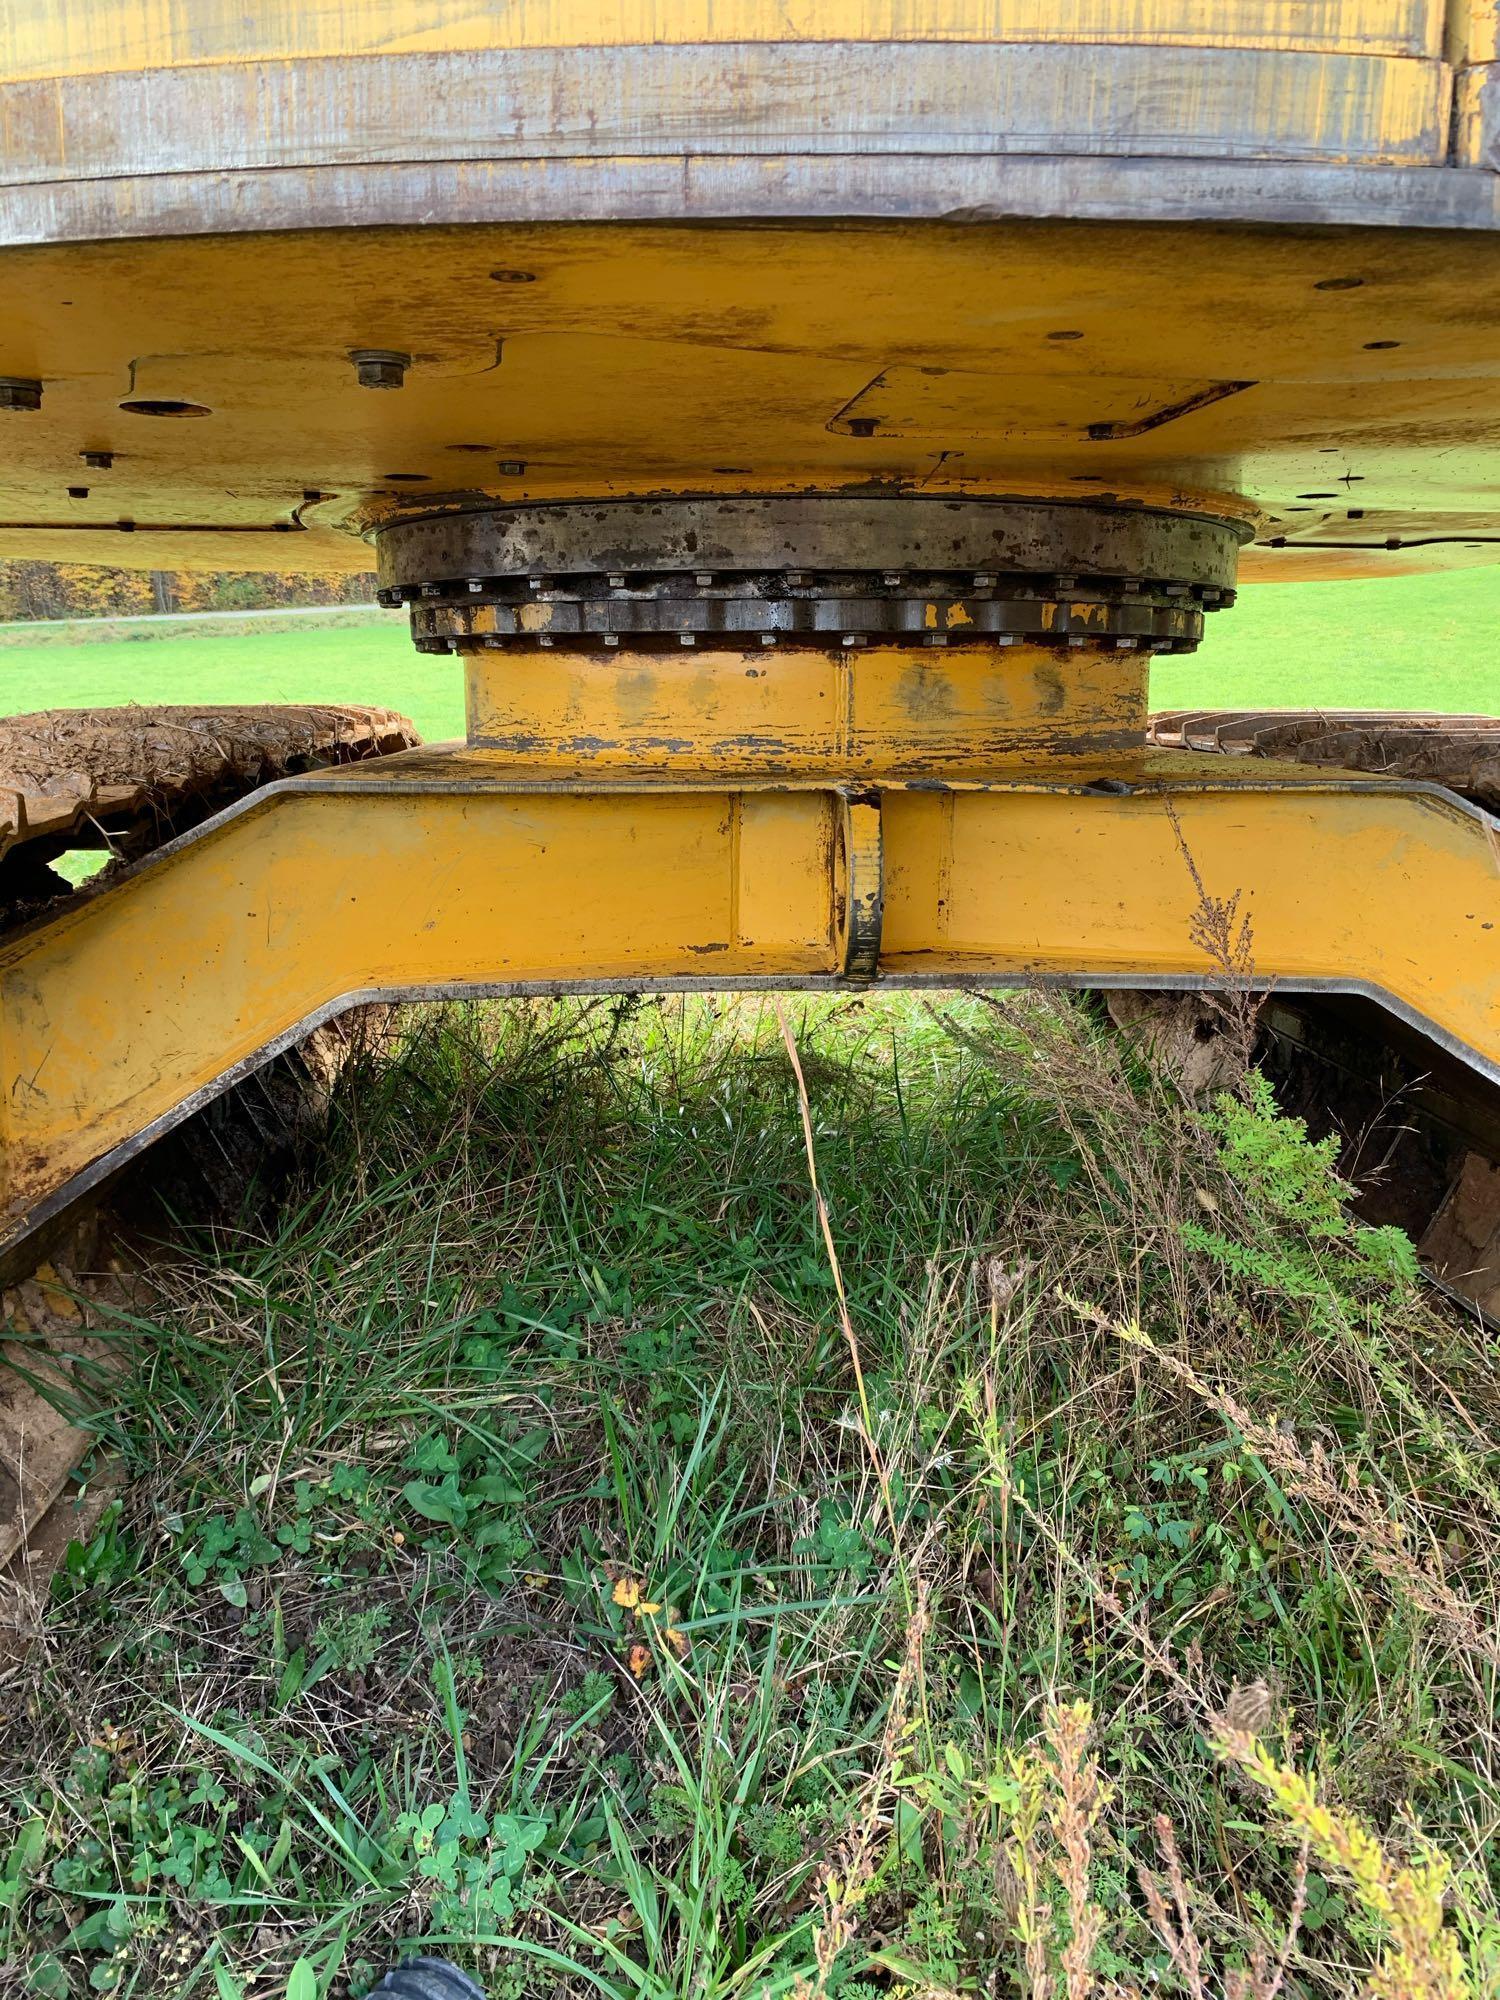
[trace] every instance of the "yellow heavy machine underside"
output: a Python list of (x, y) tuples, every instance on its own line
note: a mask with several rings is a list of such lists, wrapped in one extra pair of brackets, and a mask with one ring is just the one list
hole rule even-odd
[(219, 0), (0, 0), (0, 555), (156, 567), (377, 570), (433, 671), (466, 674), (469, 740), (279, 782), (0, 944), (0, 1245), (13, 1243), (191, 1108), (339, 1007), (377, 994), (901, 981), (1200, 987), (1237, 976), (1204, 936), (1205, 899), (1249, 915), (1257, 983), (1368, 996), (1487, 1078), (1500, 1082), (1500, 829), (1484, 807), (1432, 783), (1149, 747), (1147, 673), (1157, 652), (1190, 650), (1245, 585), (1392, 574), (1500, 559), (1500, 0), (420, 0), (243, 7)]

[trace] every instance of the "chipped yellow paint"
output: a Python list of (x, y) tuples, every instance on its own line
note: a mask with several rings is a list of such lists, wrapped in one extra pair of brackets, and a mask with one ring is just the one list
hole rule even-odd
[(1500, 1058), (1500, 889), (1485, 825), (1455, 801), (1371, 791), (1318, 792), (1287, 784), (1284, 789), (1173, 791), (1170, 802), (1150, 792), (1095, 801), (1049, 790), (887, 794), (883, 807), (887, 868), (882, 970), (892, 976), (961, 974), (964, 969), (1084, 976), (1206, 972), (1207, 961), (1187, 944), (1198, 899), (1187, 856), (1211, 896), (1241, 895), (1240, 912), (1251, 921), (1257, 981), (1361, 983), (1443, 1029), (1493, 1064)]
[(1500, 60), (1500, 0), (1449, 0), (1447, 35), (1447, 59), (1454, 65), (1487, 63)]
[(1466, 67), (1458, 72), (1454, 119), (1454, 156), (1457, 165), (1500, 170), (1500, 60)]
[(249, 10), (235, 0), (10, 0), (0, 14), (0, 80), (230, 61), (488, 49), (748, 41), (933, 40), (1193, 45), (1424, 56), (1441, 52), (1444, 0), (770, 0), (466, 0), (264, 0)]
[(1065, 757), (1120, 752), (1143, 739), (1149, 662), (1145, 653), (1096, 644), (1064, 649), (1024, 644), (846, 648), (835, 652), (780, 644), (747, 652), (704, 648), (630, 652), (554, 651), (544, 656), (478, 651), (466, 660), (469, 741), (508, 754), (539, 774), (581, 782), (618, 772), (686, 781), (730, 770), (740, 775), (819, 777), (835, 772), (856, 781), (933, 777), (981, 781), (1001, 770)]

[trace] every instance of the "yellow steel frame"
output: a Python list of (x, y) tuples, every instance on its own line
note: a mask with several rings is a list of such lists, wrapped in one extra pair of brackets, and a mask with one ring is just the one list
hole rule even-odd
[(875, 790), (818, 781), (730, 780), (707, 770), (669, 785), (602, 777), (590, 787), (539, 779), (502, 752), (460, 747), (281, 782), (140, 865), (127, 877), (0, 947), (1, 1243), (21, 1237), (64, 1200), (318, 1019), (361, 997), (616, 987), (836, 984), (851, 979), (1212, 985), (1225, 971), (1193, 938), (1201, 895), (1242, 898), (1258, 982), (1371, 992), (1500, 1080), (1500, 843), (1493, 820), (1436, 789), (1244, 763), (1204, 776), (1203, 760), (1157, 753), (1050, 773), (999, 781), (889, 782)]

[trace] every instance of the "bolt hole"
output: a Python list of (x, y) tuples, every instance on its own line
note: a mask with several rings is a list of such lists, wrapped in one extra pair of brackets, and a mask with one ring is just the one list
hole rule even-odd
[(425, 483), (430, 479), (430, 475), (418, 472), (389, 472), (378, 476), (383, 480), (393, 483)]
[(489, 275), (493, 281), (505, 284), (526, 284), (537, 281), (535, 273), (509, 268), (499, 268), (491, 271)]
[(1362, 277), (1347, 276), (1330, 278), (1315, 282), (1314, 288), (1323, 291), (1345, 291), (1360, 288), (1366, 283)]
[(124, 401), (118, 406), (123, 412), (156, 418), (189, 418), (206, 417), (213, 414), (208, 407), (181, 399), (138, 398)]
[(1306, 501), (1331, 499), (1339, 497), (1333, 492), (1311, 492), (1299, 494), (1298, 499)]
[(1375, 340), (1366, 342), (1363, 345), (1366, 351), (1384, 351), (1399, 348), (1402, 343), (1395, 340)]
[(1049, 331), (1045, 336), (1048, 341), (1058, 342), (1074, 341), (1082, 339), (1084, 335), (1081, 330), (1064, 330)]

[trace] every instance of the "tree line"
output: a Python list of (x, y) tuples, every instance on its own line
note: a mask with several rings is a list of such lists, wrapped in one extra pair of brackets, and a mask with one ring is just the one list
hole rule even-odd
[(0, 621), (83, 618), (202, 611), (245, 611), (283, 607), (371, 603), (376, 586), (373, 574), (316, 573), (295, 575), (249, 572), (130, 571), (90, 565), (68, 565), (19, 560), (0, 562)]

